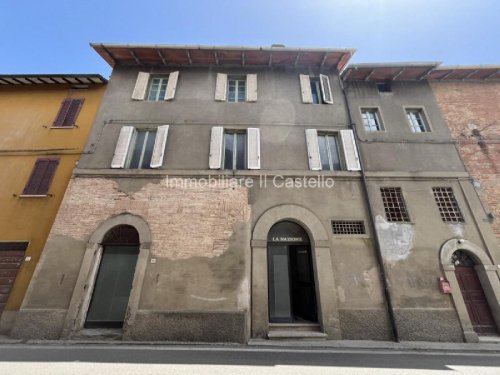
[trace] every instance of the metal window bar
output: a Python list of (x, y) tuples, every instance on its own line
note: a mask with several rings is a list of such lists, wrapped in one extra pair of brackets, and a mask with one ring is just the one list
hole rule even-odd
[(332, 228), (333, 234), (345, 235), (360, 234), (366, 234), (364, 223), (363, 221), (343, 220), (334, 220), (330, 223), (332, 223)]
[(439, 210), (443, 222), (448, 222), (455, 223), (464, 222), (464, 219), (455, 197), (453, 191), (451, 187), (435, 187), (432, 188), (435, 200)]
[(409, 216), (402, 192), (401, 188), (397, 187), (384, 187), (380, 189), (384, 206), (385, 211), (387, 220), (391, 222), (409, 222), (410, 220)]

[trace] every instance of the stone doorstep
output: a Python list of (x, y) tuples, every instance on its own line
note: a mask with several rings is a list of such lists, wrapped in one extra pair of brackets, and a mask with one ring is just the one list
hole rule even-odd
[(479, 336), (479, 343), (487, 343), (496, 344), (500, 344), (500, 336), (496, 335), (492, 336)]
[(324, 333), (316, 331), (300, 330), (272, 330), (267, 334), (268, 340), (326, 340), (328, 336)]
[(316, 323), (269, 323), (269, 331), (304, 331), (319, 332), (321, 331), (320, 326), (320, 324)]

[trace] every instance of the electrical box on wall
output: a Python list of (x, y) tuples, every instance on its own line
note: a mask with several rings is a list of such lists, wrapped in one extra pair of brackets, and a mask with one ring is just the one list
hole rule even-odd
[(441, 293), (446, 294), (450, 294), (451, 292), (451, 287), (448, 281), (443, 278), (444, 277), (439, 277), (439, 288)]

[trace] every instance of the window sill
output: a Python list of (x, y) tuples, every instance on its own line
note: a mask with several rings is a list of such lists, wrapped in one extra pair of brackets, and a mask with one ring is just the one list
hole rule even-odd
[(73, 126), (51, 126), (50, 129), (69, 129), (80, 128), (76, 125), (71, 125)]
[(50, 197), (53, 196), (49, 194), (43, 195), (25, 195), (23, 194), (18, 196), (21, 198), (43, 198)]

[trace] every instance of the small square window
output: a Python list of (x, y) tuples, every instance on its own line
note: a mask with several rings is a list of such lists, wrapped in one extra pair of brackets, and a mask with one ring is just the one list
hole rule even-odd
[(151, 162), (157, 131), (155, 130), (137, 130), (134, 135), (133, 139), (129, 148), (128, 160), (125, 168), (136, 169), (150, 169)]
[(406, 112), (407, 118), (409, 123), (410, 129), (413, 133), (417, 133), (428, 132), (430, 131), (429, 126), (424, 113), (422, 109), (418, 108), (416, 109), (407, 109)]
[(364, 124), (365, 131), (370, 132), (375, 132), (382, 131), (383, 129), (379, 114), (377, 109), (375, 108), (366, 108), (361, 110), (362, 114), (363, 126)]
[(402, 192), (401, 187), (384, 187), (380, 189), (381, 193), (387, 220), (391, 222), (409, 222), (410, 220)]
[(391, 82), (389, 81), (382, 81), (380, 82), (376, 82), (376, 84), (377, 88), (380, 93), (387, 93), (392, 92)]
[(246, 102), (246, 78), (234, 78), (228, 77), (228, 93), (227, 102)]
[(452, 188), (448, 187), (434, 187), (432, 190), (443, 221), (444, 222), (448, 222), (455, 223), (464, 222), (463, 217), (453, 192)]
[(245, 132), (229, 131), (224, 132), (224, 169), (233, 170), (242, 170), (246, 169), (247, 161), (247, 152), (246, 148), (247, 140), (247, 135)]
[(165, 100), (166, 91), (168, 82), (168, 76), (164, 76), (160, 77), (153, 77), (150, 81), (149, 89), (148, 93), (147, 100), (152, 101), (161, 101)]
[(339, 142), (337, 134), (333, 133), (327, 133), (325, 134), (318, 134), (318, 145), (319, 147), (322, 170), (343, 170), (340, 155)]

